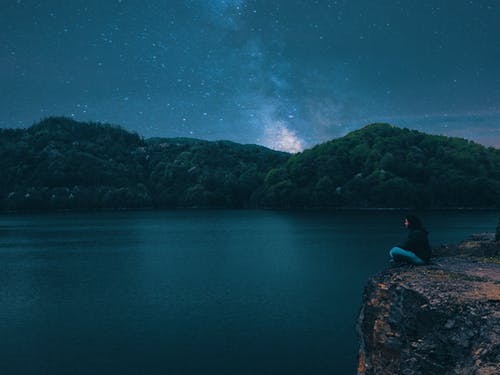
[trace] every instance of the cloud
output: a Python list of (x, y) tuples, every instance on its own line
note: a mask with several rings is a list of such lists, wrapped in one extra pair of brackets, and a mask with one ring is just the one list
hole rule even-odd
[(260, 129), (260, 135), (258, 139), (259, 143), (267, 147), (275, 150), (296, 153), (301, 151), (305, 148), (304, 141), (300, 138), (295, 130), (291, 129), (288, 123), (278, 115), (277, 104), (269, 101), (265, 104), (261, 104), (261, 108), (257, 111), (257, 115), (254, 119), (254, 126)]
[(304, 148), (303, 141), (297, 136), (296, 132), (288, 128), (285, 122), (280, 120), (276, 120), (265, 124), (264, 131), (264, 138), (263, 143), (265, 146), (275, 150), (288, 152), (293, 153), (301, 152)]

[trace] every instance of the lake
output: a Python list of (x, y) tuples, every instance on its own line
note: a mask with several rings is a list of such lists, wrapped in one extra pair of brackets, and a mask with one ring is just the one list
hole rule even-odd
[[(406, 237), (402, 222), (404, 212), (384, 211), (298, 212), (206, 210), (175, 210), (167, 211), (36, 214), (0, 215), (0, 374), (355, 374), (357, 347), (355, 326), (364, 286), (369, 277), (387, 266), (389, 248)], [(435, 211), (421, 213), (433, 245), (458, 241), (475, 232), (494, 231), (499, 215), (499, 211)]]

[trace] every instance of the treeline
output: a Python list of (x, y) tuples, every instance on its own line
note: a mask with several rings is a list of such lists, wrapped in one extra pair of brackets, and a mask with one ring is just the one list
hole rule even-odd
[(275, 207), (402, 207), (425, 208), (468, 207), (500, 208), (500, 150), (486, 147), (467, 140), (427, 134), (413, 130), (399, 128), (385, 124), (372, 124), (338, 139), (317, 146), (291, 157), (285, 165), (272, 169), (265, 180), (265, 194), (261, 200), (264, 205)]
[(253, 193), (263, 186), (264, 178), (269, 170), (285, 163), (290, 155), (255, 145), (245, 145), (224, 141), (211, 142), (193, 139), (167, 139), (155, 138), (146, 140), (119, 127), (96, 123), (82, 123), (66, 118), (49, 118), (25, 130), (0, 129), (0, 210), (29, 210), (162, 207), (229, 207), (233, 208), (257, 206)]
[(95, 123), (80, 123), (67, 118), (49, 118), (29, 128), (20, 130), (0, 129), (0, 210), (43, 210), (66, 209), (209, 207), (333, 208), (340, 207), (500, 207), (500, 150), (485, 147), (463, 139), (435, 136), (382, 124), (374, 124), (296, 155), (273, 151), (257, 145), (243, 145), (226, 141), (213, 142), (184, 138), (168, 139), (160, 138), (144, 139), (117, 126)]

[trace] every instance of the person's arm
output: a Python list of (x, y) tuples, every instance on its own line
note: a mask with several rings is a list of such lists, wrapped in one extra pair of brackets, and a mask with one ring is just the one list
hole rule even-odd
[(418, 247), (419, 239), (418, 233), (415, 232), (417, 231), (411, 231), (408, 236), (407, 240), (402, 244), (398, 246), (402, 248), (409, 251), (413, 251)]

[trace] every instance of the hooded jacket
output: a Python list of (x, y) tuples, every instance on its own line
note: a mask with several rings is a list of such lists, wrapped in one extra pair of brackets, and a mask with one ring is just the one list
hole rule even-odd
[(430, 258), (432, 252), (428, 240), (426, 231), (421, 229), (410, 229), (410, 232), (405, 242), (401, 245), (399, 247), (412, 252), (420, 258), (426, 262), (428, 262)]

